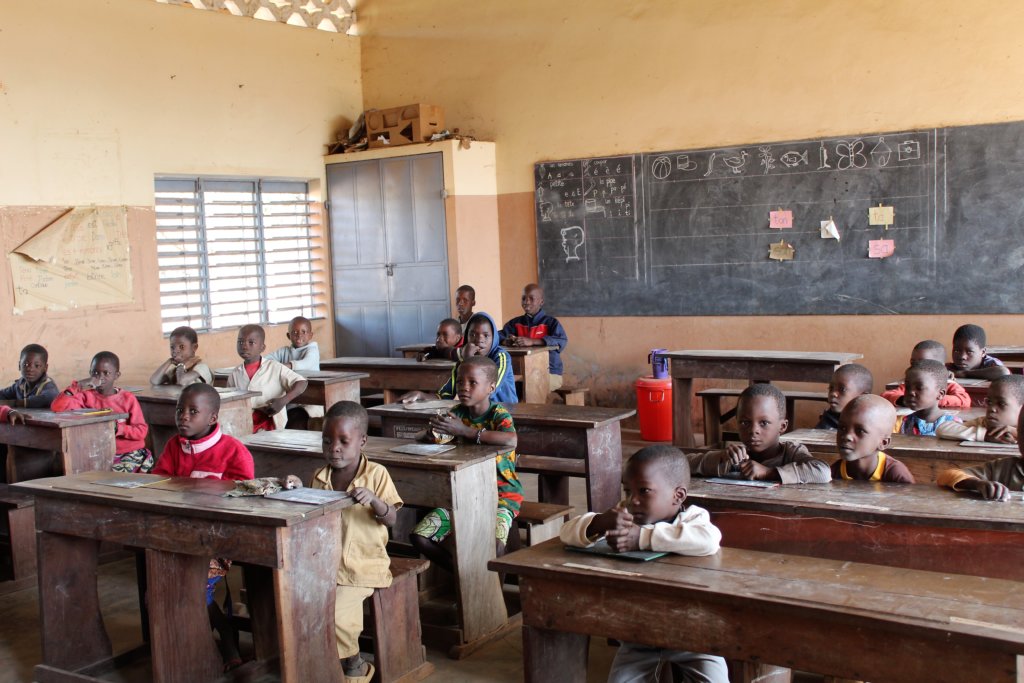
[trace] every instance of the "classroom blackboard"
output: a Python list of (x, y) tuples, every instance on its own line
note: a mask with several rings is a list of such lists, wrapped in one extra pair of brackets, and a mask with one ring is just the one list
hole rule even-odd
[[(1024, 313), (1021, 279), (1024, 243), (1018, 235), (1024, 210), (1024, 123), (1011, 123), (882, 133), (538, 163), (535, 167), (537, 241), (540, 283), (546, 288), (546, 308), (561, 316), (968, 313)], [(869, 243), (892, 239), (894, 251), (886, 258), (869, 258)], [(870, 225), (870, 208), (893, 207), (891, 225)], [(782, 241), (793, 246), (792, 260), (770, 260), (770, 245)], [(771, 212), (792, 212), (792, 228), (770, 228)], [(841, 239), (822, 239), (821, 222), (833, 220)]]

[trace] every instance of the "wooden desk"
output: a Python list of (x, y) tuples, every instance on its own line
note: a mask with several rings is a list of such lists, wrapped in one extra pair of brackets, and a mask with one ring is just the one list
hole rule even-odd
[[(517, 393), (520, 401), (530, 403), (546, 403), (550, 390), (549, 353), (558, 348), (553, 346), (533, 347), (503, 347), (510, 355), (512, 368), (517, 384)], [(410, 344), (396, 347), (396, 351), (402, 352), (404, 358), (416, 358), (418, 354), (433, 347), (433, 344)]]
[(855, 481), (834, 481), (830, 484), (789, 485), (768, 489), (718, 484), (694, 478), (686, 501), (709, 510), (726, 546), (906, 568), (1024, 581), (1024, 507), (1018, 499), (1010, 503), (992, 503), (972, 494), (958, 493), (932, 486), (889, 484)]
[(989, 345), (986, 350), (988, 354), (996, 357), (1002, 361), (1024, 361), (1024, 346), (1015, 345), (993, 346)]
[(6, 476), (9, 483), (62, 474), (73, 474), (81, 472), (110, 470), (115, 450), (115, 425), (117, 420), (128, 418), (126, 413), (111, 413), (100, 415), (88, 415), (94, 410), (55, 412), (48, 410), (19, 408), (18, 411), (26, 415), (26, 423), (13, 425), (0, 420), (0, 442), (8, 446)]
[[(499, 449), (485, 445), (460, 446), (437, 456), (417, 456), (390, 452), (391, 447), (408, 444), (408, 440), (370, 437), (363, 451), (369, 459), (386, 467), (404, 504), (427, 508), (443, 507), (452, 510), (452, 554), (456, 569), (459, 613), (461, 628), (450, 634), (456, 645), (467, 645), (486, 638), (507, 624), (507, 615), (497, 577), (486, 570), (486, 562), (495, 556), (495, 515), (497, 495), (495, 456)], [(320, 433), (301, 430), (281, 430), (253, 434), (241, 439), (253, 455), (257, 476), (299, 475), (307, 485), (314, 472), (325, 464)]]
[[(307, 380), (307, 388), (293, 403), (301, 405), (318, 405), (328, 409), (336, 403), (345, 400), (359, 402), (360, 398), (360, 381), (369, 376), (364, 373), (327, 371), (295, 371)], [(214, 385), (218, 387), (227, 387), (227, 380), (234, 368), (219, 368), (214, 371)]]
[(523, 655), (526, 683), (585, 683), (589, 635), (643, 643), (670, 649), (703, 652), (861, 680), (913, 683), (1014, 683), (1024, 677), (1024, 628), (1024, 583), (908, 570), (897, 572), (885, 567), (726, 548), (711, 557), (668, 556), (648, 563), (631, 563), (566, 551), (556, 539), (491, 561), (492, 570), (518, 574), (523, 613)]
[[(540, 497), (542, 502), (568, 504), (568, 476), (582, 476), (586, 478), (588, 509), (592, 511), (605, 511), (620, 500), (622, 460), (621, 421), (635, 414), (635, 410), (627, 409), (549, 404), (518, 403), (508, 407), (517, 429), (519, 469), (540, 474)], [(410, 438), (426, 427), (432, 412), (409, 410), (402, 404), (388, 404), (369, 408), (369, 414), (381, 416), (382, 434), (387, 437)]]
[[(914, 476), (918, 484), (934, 484), (942, 471), (954, 467), (976, 466), (995, 459), (1006, 457), (1015, 453), (1000, 450), (975, 447), (960, 446), (959, 441), (920, 436), (893, 434), (891, 444), (884, 451), (904, 463)], [(836, 432), (829, 430), (801, 429), (782, 435), (779, 441), (795, 441), (803, 444), (814, 453), (824, 455), (824, 459), (830, 464), (839, 459), (836, 443)]]
[(348, 499), (320, 507), (258, 498), (225, 498), (220, 496), (234, 484), (218, 480), (170, 479), (152, 475), (129, 475), (161, 482), (143, 488), (125, 489), (93, 483), (126, 475), (97, 472), (21, 483), (14, 488), (36, 496), (36, 525), (38, 529), (40, 609), (43, 661), (34, 671), (37, 682), (100, 681), (99, 672), (111, 663), (112, 648), (101, 617), (96, 583), (97, 553), (101, 540), (145, 549), (150, 646), (156, 680), (166, 683), (199, 683), (222, 679), (222, 665), (209, 627), (204, 588), (211, 557), (227, 557), (243, 564), (258, 661), (279, 658), (282, 682), (342, 681), (333, 633), (335, 576), (340, 556), (340, 509), (352, 503)]
[(837, 367), (862, 358), (860, 353), (741, 350), (684, 350), (658, 354), (671, 359), (670, 372), (673, 379), (673, 444), (682, 447), (693, 447), (695, 443), (693, 435), (692, 410), (694, 394), (693, 378), (742, 379), (757, 382), (783, 381), (828, 383)]
[(406, 391), (417, 390), (434, 394), (447, 382), (451, 375), (454, 363), (446, 360), (431, 360), (418, 362), (413, 358), (367, 357), (342, 357), (321, 360), (321, 369), (365, 374), (366, 378), (361, 380), (363, 388), (383, 390), (385, 403), (392, 403)]
[[(167, 442), (177, 434), (176, 417), (176, 405), (183, 387), (173, 385), (162, 385), (151, 387), (133, 392), (138, 400), (145, 419), (150, 429), (150, 436), (154, 455), (158, 458), (162, 453)], [(252, 399), (260, 397), (258, 392), (230, 388), (217, 388), (221, 403), (218, 420), (223, 432), (238, 438), (253, 432), (252, 412)]]

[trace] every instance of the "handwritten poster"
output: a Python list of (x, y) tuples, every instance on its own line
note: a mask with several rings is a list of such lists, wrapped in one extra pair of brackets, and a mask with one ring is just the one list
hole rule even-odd
[(82, 307), (129, 302), (133, 300), (126, 207), (82, 207), (70, 209), (40, 230), (8, 254), (15, 294), (15, 314), (37, 309), (64, 310)]
[(895, 250), (894, 240), (890, 239), (880, 239), (876, 240), (869, 240), (869, 249), (868, 258), (886, 258), (893, 255)]
[(773, 229), (789, 229), (793, 227), (793, 212), (790, 210), (780, 210), (769, 212), (769, 227)]

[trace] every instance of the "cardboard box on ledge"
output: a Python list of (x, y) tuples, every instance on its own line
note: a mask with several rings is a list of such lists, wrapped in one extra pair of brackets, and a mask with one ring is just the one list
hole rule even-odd
[(445, 127), (444, 112), (440, 106), (420, 103), (380, 110), (372, 109), (365, 111), (365, 118), (369, 148), (388, 147), (423, 142), (429, 139), (431, 135), (443, 131)]

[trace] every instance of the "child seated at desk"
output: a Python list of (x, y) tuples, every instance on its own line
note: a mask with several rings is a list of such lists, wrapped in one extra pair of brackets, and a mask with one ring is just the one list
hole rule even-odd
[(839, 423), (840, 414), (849, 402), (860, 395), (873, 393), (873, 376), (867, 368), (858, 364), (848, 364), (840, 367), (835, 371), (829, 384), (827, 395), (828, 407), (821, 415), (815, 429), (837, 430)]
[[(487, 357), (495, 364), (496, 370), (495, 385), (492, 389), (491, 399), (497, 403), (510, 404), (518, 402), (510, 356), (500, 345), (496, 334), (497, 328), (492, 317), (486, 313), (478, 313), (473, 315), (468, 325), (464, 345), (457, 349), (458, 355), (450, 377), (436, 395), (440, 399), (455, 399), (457, 391), (457, 374), (462, 362), (473, 357)], [(410, 391), (398, 399), (404, 403), (432, 399), (423, 391)]]
[[(717, 554), (722, 536), (720, 530), (712, 523), (708, 512), (697, 506), (683, 506), (691, 478), (688, 463), (679, 450), (669, 445), (644, 447), (630, 458), (622, 475), (625, 499), (608, 511), (600, 513), (589, 512), (566, 523), (559, 532), (562, 542), (573, 547), (590, 547), (603, 536), (616, 552), (642, 550), (661, 551), (690, 556), (704, 556)], [(729, 680), (726, 664), (722, 657), (691, 652), (675, 651), (633, 643), (622, 643), (614, 658), (608, 678), (609, 683), (665, 680), (657, 677), (658, 670), (667, 664), (674, 674), (669, 680), (699, 681), (703, 683), (725, 683)]]
[(982, 327), (971, 324), (967, 324), (960, 327), (954, 332), (952, 362), (949, 367), (955, 377), (959, 377), (992, 380), (998, 377), (1009, 373), (1009, 371), (998, 358), (988, 355), (986, 345), (986, 333)]
[(127, 419), (119, 419), (115, 426), (115, 453), (112, 466), (112, 471), (147, 473), (153, 466), (154, 456), (144, 444), (149, 429), (135, 395), (116, 387), (115, 382), (120, 376), (118, 355), (108, 351), (101, 351), (94, 356), (91, 362), (89, 377), (75, 381), (54, 399), (51, 405), (52, 410), (58, 412), (87, 408), (128, 414)]
[(0, 404), (14, 407), (35, 408), (48, 408), (59, 392), (57, 385), (48, 375), (48, 351), (40, 344), (28, 344), (21, 350), (19, 365), (21, 376), (8, 387), (0, 389)]
[(417, 360), (422, 361), (434, 359), (457, 360), (457, 349), (463, 345), (462, 327), (458, 320), (451, 318), (446, 318), (439, 323), (436, 333), (435, 345), (417, 354)]
[(986, 414), (965, 422), (948, 421), (941, 424), (936, 428), (936, 435), (945, 439), (975, 441), (985, 441), (1014, 444), (1018, 442), (1017, 425), (1017, 418), (1024, 404), (1024, 375), (1004, 375), (992, 381), (986, 396)]
[(813, 457), (803, 444), (792, 442), (780, 442), (778, 437), (788, 429), (784, 394), (772, 384), (757, 383), (749, 386), (740, 394), (737, 405), (737, 422), (741, 444), (730, 443), (725, 450), (687, 453), (690, 468), (694, 475), (712, 477), (735, 476), (752, 480), (779, 481), (783, 484), (810, 483), (828, 483), (831, 479), (829, 465)]
[[(290, 321), (286, 336), (291, 344), (280, 347), (266, 356), (297, 372), (307, 371), (316, 372), (320, 370), (320, 356), (317, 342), (312, 341), (312, 322), (303, 316), (297, 316)], [(307, 430), (310, 418), (322, 418), (324, 414), (324, 407), (319, 405), (288, 405), (287, 410), (287, 428)]]
[(345, 510), (341, 520), (342, 555), (336, 578), (335, 617), (335, 635), (338, 653), (347, 682), (369, 683), (374, 674), (374, 666), (362, 659), (359, 649), (359, 637), (363, 629), (363, 601), (372, 595), (375, 588), (383, 588), (391, 585), (390, 561), (386, 551), (390, 528), (395, 524), (397, 510), (403, 504), (385, 467), (368, 461), (361, 450), (367, 440), (368, 414), (360, 404), (349, 401), (339, 401), (328, 410), (324, 419), (322, 444), (326, 465), (314, 473), (310, 488), (349, 492), (358, 505)]
[(210, 369), (196, 353), (198, 349), (198, 335), (192, 327), (182, 326), (173, 330), (169, 337), (170, 357), (160, 365), (150, 378), (150, 384), (155, 386), (162, 385), (172, 385), (185, 386), (198, 382), (212, 384), (212, 373)]
[[(938, 405), (942, 408), (958, 410), (970, 408), (972, 403), (971, 397), (965, 389), (953, 379), (953, 375), (951, 371), (945, 394)], [(924, 340), (915, 345), (911, 352), (910, 362), (911, 366), (917, 361), (929, 359), (944, 363), (946, 362), (946, 350), (944, 345), (934, 340)], [(895, 405), (902, 407), (905, 393), (905, 385), (901, 383), (898, 387), (884, 392), (880, 395)]]
[[(1019, 455), (1003, 458), (988, 462), (981, 466), (948, 469), (937, 476), (937, 484), (958, 491), (973, 491), (986, 500), (1009, 501), (1011, 491), (1017, 492), (1024, 490), (1024, 442), (1017, 441)], [(1017, 420), (1017, 431), (1024, 429), (1024, 410), (1022, 410)]]
[(237, 352), (244, 362), (234, 368), (227, 381), (228, 386), (261, 393), (260, 398), (253, 400), (253, 433), (285, 428), (288, 417), (284, 408), (307, 389), (308, 382), (302, 376), (273, 358), (261, 356), (265, 348), (265, 331), (258, 325), (246, 325), (240, 328), (237, 339)]
[(468, 285), (462, 285), (457, 288), (455, 295), (455, 307), (458, 317), (458, 321), (461, 327), (461, 334), (466, 335), (468, 323), (474, 314), (473, 309), (475, 305), (475, 289)]
[[(240, 441), (229, 435), (222, 433), (218, 424), (220, 396), (212, 386), (204, 383), (187, 385), (179, 395), (176, 407), (176, 419), (178, 436), (168, 441), (153, 470), (153, 474), (177, 477), (247, 480), (254, 478), (254, 464), (251, 454)], [(211, 625), (220, 635), (219, 646), (226, 671), (236, 668), (242, 664), (235, 642), (236, 631), (229, 617), (222, 612), (214, 598), (215, 586), (225, 577), (232, 563), (227, 558), (215, 558), (210, 561), (206, 589), (206, 602)]]
[(938, 426), (948, 421), (960, 421), (958, 417), (941, 409), (938, 404), (945, 394), (948, 378), (948, 372), (945, 366), (938, 361), (926, 359), (913, 364), (905, 371), (905, 381), (906, 393), (903, 398), (904, 405), (915, 412), (903, 416), (897, 431), (902, 434), (922, 436), (934, 436)]
[[(497, 470), (498, 500), (495, 531), (497, 556), (503, 555), (513, 521), (518, 514), (523, 498), (523, 489), (515, 470), (517, 436), (512, 418), (506, 408), (492, 398), (497, 380), (497, 368), (492, 360), (483, 356), (470, 356), (458, 366), (457, 385), (459, 404), (446, 414), (432, 416), (429, 427), (434, 431), (450, 435), (468, 443), (488, 444), (507, 449), (497, 454), (495, 461)], [(413, 529), (410, 539), (416, 549), (433, 562), (451, 571), (453, 567), (451, 558), (441, 544), (452, 532), (450, 510), (438, 508), (428, 513)]]
[(892, 428), (896, 418), (895, 406), (879, 396), (865, 393), (851, 400), (841, 412), (837, 433), (837, 450), (841, 458), (831, 466), (831, 477), (836, 480), (856, 480), (901, 483), (915, 483), (915, 479), (904, 464), (883, 452), (891, 441)]
[(499, 341), (506, 346), (518, 347), (541, 346), (555, 347), (549, 353), (549, 391), (554, 391), (563, 385), (563, 363), (560, 355), (567, 344), (567, 336), (564, 328), (557, 319), (543, 311), (544, 291), (539, 285), (531, 283), (525, 286), (522, 293), (521, 305), (525, 314), (509, 320), (499, 334)]

